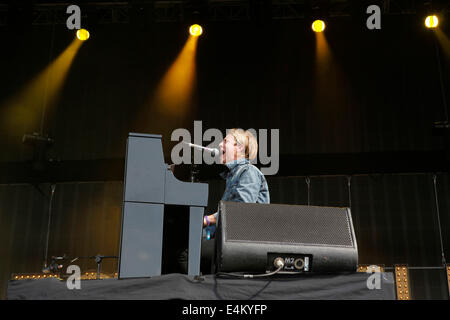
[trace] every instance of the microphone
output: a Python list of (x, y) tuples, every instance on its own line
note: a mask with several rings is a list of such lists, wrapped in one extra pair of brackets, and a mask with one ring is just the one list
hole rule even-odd
[(213, 157), (215, 157), (219, 154), (219, 150), (215, 148), (209, 148), (194, 144), (186, 142), (183, 141), (183, 143), (187, 144), (191, 147), (203, 150), (210, 152)]

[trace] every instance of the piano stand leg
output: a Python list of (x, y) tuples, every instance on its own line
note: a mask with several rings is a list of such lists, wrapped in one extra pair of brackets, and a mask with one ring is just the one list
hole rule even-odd
[(189, 231), (189, 245), (188, 268), (188, 276), (195, 276), (200, 275), (201, 246), (203, 225), (203, 220), (204, 208), (200, 207), (190, 206)]

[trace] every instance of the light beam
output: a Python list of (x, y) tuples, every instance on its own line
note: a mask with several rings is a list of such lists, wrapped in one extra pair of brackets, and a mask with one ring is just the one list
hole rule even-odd
[(156, 91), (154, 104), (157, 106), (158, 111), (164, 114), (181, 117), (186, 114), (191, 105), (196, 78), (196, 74), (195, 70), (196, 66), (195, 61), (198, 37), (190, 35), (182, 50), (161, 81)]
[(38, 120), (40, 117), (40, 132), (42, 129), (46, 110), (54, 105), (65, 81), (66, 77), (74, 58), (82, 43), (83, 42), (75, 38), (72, 43), (49, 65), (40, 73), (36, 76), (21, 90), (2, 104), (2, 111), (1, 120), (9, 133), (16, 131), (20, 136), (25, 132), (38, 131)]

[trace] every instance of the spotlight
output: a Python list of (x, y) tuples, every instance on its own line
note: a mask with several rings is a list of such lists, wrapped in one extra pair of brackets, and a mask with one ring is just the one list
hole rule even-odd
[(76, 34), (78, 39), (82, 41), (88, 40), (90, 36), (89, 32), (85, 29), (79, 29)]
[(200, 36), (202, 34), (203, 30), (201, 26), (197, 24), (193, 24), (195, 25), (192, 25), (189, 29), (190, 34), (193, 36)]
[(36, 146), (39, 145), (46, 145), (50, 146), (54, 144), (54, 139), (47, 136), (44, 136), (38, 133), (34, 133), (32, 134), (24, 134), (23, 138), (22, 139), (22, 143), (26, 145)]
[(427, 16), (425, 20), (425, 24), (427, 28), (436, 28), (438, 26), (439, 20), (438, 22), (438, 17), (435, 15), (431, 15), (433, 16)]
[(315, 20), (312, 24), (312, 30), (315, 32), (323, 32), (325, 28), (325, 24), (324, 21), (320, 20)]

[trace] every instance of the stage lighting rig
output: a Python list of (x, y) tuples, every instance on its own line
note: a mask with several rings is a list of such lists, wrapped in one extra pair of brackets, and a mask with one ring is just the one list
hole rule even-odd
[(204, 31), (204, 25), (208, 18), (208, 5), (207, 1), (203, 0), (190, 0), (186, 2), (185, 7), (186, 13), (185, 17), (186, 19), (186, 23), (189, 29), (189, 34), (192, 36), (197, 37), (201, 36)]
[(315, 20), (312, 24), (312, 30), (315, 32), (323, 32), (325, 30), (325, 26), (326, 26), (324, 21), (320, 20)]
[(203, 29), (200, 25), (196, 24), (195, 24), (191, 26), (190, 25), (189, 31), (192, 36), (197, 36), (197, 37), (201, 35), (203, 33)]
[(395, 278), (396, 286), (397, 300), (410, 300), (411, 298), (410, 288), (409, 273), (408, 266), (406, 265), (395, 265)]
[(54, 139), (47, 135), (45, 136), (39, 133), (35, 133), (31, 134), (24, 134), (22, 141), (23, 144), (33, 147), (33, 169), (40, 171), (44, 169), (46, 160), (46, 155), (48, 148), (54, 144)]
[(54, 141), (55, 140), (47, 136), (44, 136), (36, 132), (32, 134), (24, 134), (24, 135), (22, 139), (23, 144), (28, 145), (34, 146), (39, 145), (46, 145), (48, 146), (53, 145)]
[(436, 15), (429, 15), (431, 16), (427, 16), (425, 20), (425, 26), (428, 28), (435, 28), (437, 27), (439, 23), (439, 19), (438, 18)]
[(319, 33), (324, 31), (326, 27), (325, 21), (326, 21), (330, 14), (330, 4), (326, 1), (319, 0), (315, 0), (310, 2), (305, 7), (305, 17), (308, 22), (309, 20), (311, 24), (311, 28), (314, 32)]
[(89, 31), (85, 29), (82, 29), (78, 30), (76, 34), (78, 39), (82, 41), (85, 41), (89, 39), (90, 35)]

